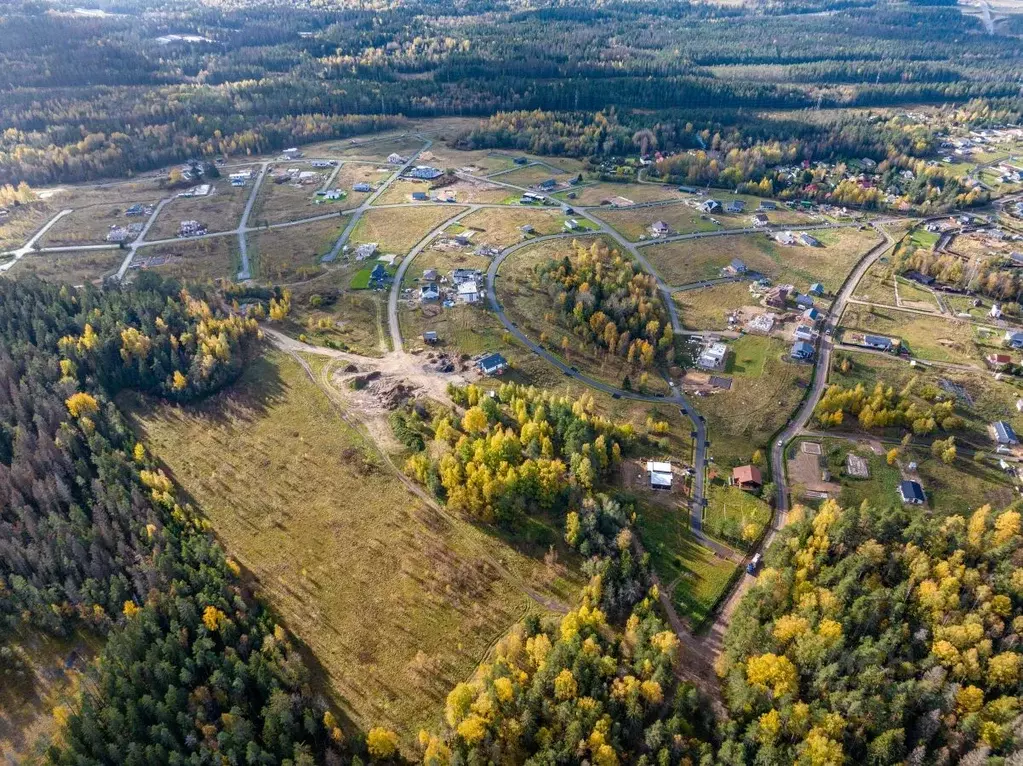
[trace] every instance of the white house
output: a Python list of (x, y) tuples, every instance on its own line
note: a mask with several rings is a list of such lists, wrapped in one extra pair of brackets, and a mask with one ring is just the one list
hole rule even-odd
[(670, 490), (672, 487), (672, 468), (670, 462), (647, 461), (646, 468), (648, 474), (651, 488), (656, 489), (666, 489)]
[(718, 342), (711, 345), (702, 352), (697, 361), (697, 365), (706, 369), (718, 370), (722, 368), (727, 354), (727, 346), (723, 343)]
[(458, 300), (466, 304), (476, 304), (480, 299), (478, 288), (474, 281), (466, 281), (459, 284), (457, 290), (457, 294)]

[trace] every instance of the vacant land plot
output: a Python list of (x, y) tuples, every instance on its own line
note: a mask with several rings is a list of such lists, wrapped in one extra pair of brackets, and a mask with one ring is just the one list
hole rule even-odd
[(339, 288), (347, 285), (351, 278), (351, 270), (339, 269), (312, 281), (292, 286), (292, 313), (280, 329), (294, 337), (304, 335), (307, 343), (350, 351), (366, 356), (378, 356), (388, 350), (388, 337), (385, 331), (386, 295), (369, 291), (349, 291), (339, 292)]
[[(136, 202), (133, 198), (121, 202), (103, 203), (74, 208), (72, 213), (61, 218), (47, 233), (39, 243), (44, 247), (74, 246), (105, 243), (108, 232), (112, 226), (124, 227), (133, 224), (144, 225), (149, 216), (129, 217), (124, 216), (124, 210)], [(158, 200), (154, 197), (142, 200), (144, 204), (155, 205)]]
[(667, 507), (651, 503), (641, 503), (637, 510), (637, 524), (641, 539), (646, 549), (650, 553), (652, 566), (659, 576), (663, 586), (669, 590), (674, 606), (695, 625), (699, 626), (709, 615), (737, 566), (699, 544), (691, 535), (687, 513), (684, 508)]
[(420, 192), (430, 195), (430, 183), (424, 180), (417, 180), (400, 178), (394, 181), (388, 187), (374, 202), (375, 205), (401, 204), (411, 202), (413, 193)]
[(913, 356), (926, 360), (963, 364), (978, 364), (991, 349), (980, 346), (972, 325), (966, 321), (925, 315), (892, 309), (851, 304), (846, 309), (840, 321), (841, 327), (847, 331), (842, 337), (846, 341), (850, 330), (901, 338)]
[[(600, 182), (559, 192), (553, 196), (567, 203), (582, 206), (600, 206), (615, 197), (622, 197), (636, 203), (650, 202), (666, 200), (680, 200), (686, 197), (674, 187), (649, 184), (625, 183), (620, 184), (614, 183)], [(574, 198), (569, 195), (575, 194)]]
[(450, 279), (452, 271), (457, 268), (477, 269), (484, 273), (490, 263), (490, 259), (473, 253), (471, 248), (463, 249), (442, 250), (430, 247), (426, 249), (418, 255), (406, 271), (402, 287), (408, 287), (418, 284), (425, 270), (430, 269), (436, 270), (442, 278)]
[(356, 192), (353, 188), (356, 183), (367, 183), (375, 188), (387, 179), (395, 169), (388, 166), (378, 166), (367, 164), (345, 162), (341, 167), (330, 186), (334, 188), (340, 188), (348, 193), (347, 198), (339, 204), (349, 207), (358, 207), (372, 192)]
[(11, 277), (22, 277), (33, 275), (45, 281), (66, 283), (72, 285), (84, 284), (114, 274), (126, 256), (126, 251), (114, 249), (110, 250), (54, 253), (29, 253), (7, 272)]
[(177, 197), (163, 208), (147, 235), (147, 240), (155, 240), (176, 237), (182, 220), (195, 220), (205, 224), (209, 232), (229, 231), (237, 228), (251, 189), (250, 187), (233, 187), (226, 179), (220, 179), (214, 184), (214, 189), (207, 197), (187, 198)]
[(544, 164), (535, 164), (515, 169), (508, 172), (503, 172), (496, 176), (495, 180), (506, 183), (524, 187), (532, 187), (551, 178), (560, 184), (567, 184), (574, 176), (563, 171)]
[(680, 310), (680, 317), (685, 328), (696, 330), (728, 330), (727, 316), (742, 306), (756, 305), (749, 291), (749, 282), (731, 282), (694, 290), (676, 292), (673, 297)]
[(918, 310), (938, 312), (938, 307), (937, 301), (932, 291), (925, 289), (914, 282), (897, 276), (895, 279), (897, 283), (899, 305), (903, 307)]
[(929, 451), (922, 449), (908, 450), (903, 462), (912, 460), (918, 463), (917, 471), (927, 496), (929, 506), (941, 514), (968, 514), (987, 503), (996, 508), (1005, 508), (1018, 497), (1010, 477), (988, 461), (980, 463), (968, 457), (961, 456), (949, 464), (931, 456)]
[(248, 235), (249, 254), (251, 269), (256, 278), (279, 283), (310, 277), (322, 269), (320, 258), (331, 250), (341, 233), (344, 222), (329, 219), (296, 226), (259, 231)]
[(271, 177), (265, 178), (260, 188), (249, 219), (249, 225), (256, 226), (299, 220), (332, 212), (337, 212), (358, 205), (347, 197), (343, 200), (331, 201), (321, 201), (315, 194), (327, 176), (326, 171), (315, 184), (303, 185), (287, 183), (275, 183)]
[(771, 510), (768, 504), (758, 496), (734, 486), (729, 486), (719, 479), (709, 482), (707, 495), (708, 505), (704, 512), (704, 529), (710, 535), (726, 543), (744, 548), (758, 538), (771, 519)]
[(384, 210), (369, 210), (364, 213), (353, 231), (349, 242), (353, 246), (364, 243), (377, 243), (381, 252), (403, 255), (410, 250), (431, 231), (445, 221), (464, 211), (462, 207), (437, 205)]
[(698, 409), (707, 419), (712, 447), (710, 451), (719, 465), (730, 467), (749, 462), (754, 451), (766, 449), (771, 435), (785, 423), (802, 398), (811, 378), (811, 369), (808, 365), (791, 362), (788, 358), (789, 345), (779, 339), (746, 335), (732, 344), (729, 365), (725, 371), (733, 375), (731, 389), (700, 399)]
[(62, 209), (59, 203), (54, 203), (41, 201), (17, 207), (12, 209), (9, 216), (0, 222), (0, 251), (20, 248), (49, 220)]
[(519, 207), (506, 208), (486, 208), (478, 210), (461, 219), (458, 224), (463, 228), (477, 231), (472, 238), (473, 244), (488, 244), (502, 249), (523, 240), (522, 227), (527, 225), (532, 227), (537, 235), (553, 234), (565, 231), (564, 225), (566, 218), (559, 210), (551, 209)]
[(605, 221), (629, 240), (634, 241), (651, 238), (650, 226), (657, 221), (663, 221), (668, 224), (673, 234), (681, 234), (715, 230), (720, 227), (693, 206), (683, 200), (676, 204), (620, 209), (604, 208), (594, 213), (601, 219)]
[(204, 280), (222, 278), (234, 278), (240, 266), (237, 236), (225, 236), (194, 240), (183, 239), (179, 241), (139, 249), (132, 264), (133, 268), (152, 269), (163, 275), (184, 279)]
[(468, 169), (476, 175), (484, 175), (504, 170), (509, 170), (515, 167), (512, 155), (488, 150), (475, 150), (463, 151), (451, 148), (447, 146), (435, 144), (422, 158), (425, 163), (444, 170), (451, 169), (457, 170)]
[(408, 158), (424, 147), (425, 142), (421, 139), (411, 135), (396, 134), (389, 136), (383, 136), (379, 134), (374, 137), (349, 139), (347, 143), (335, 145), (334, 150), (335, 156), (350, 160), (362, 160), (370, 162), (385, 162), (387, 157), (393, 153)]
[(397, 479), (361, 434), (339, 418), (325, 395), (292, 359), (275, 353), (255, 362), (232, 389), (196, 407), (175, 407), (136, 397), (122, 401), (140, 434), (205, 513), (230, 554), (252, 575), (286, 625), (310, 648), (337, 702), (362, 726), (381, 724), (397, 728), (409, 743), (420, 726), (435, 726), (451, 686), (469, 676), (495, 640), (535, 604), (525, 595), (519, 575), (528, 579), (532, 588), (548, 594), (548, 568), (467, 523), (426, 506)]
[(822, 247), (783, 246), (764, 234), (753, 234), (710, 237), (651, 246), (644, 249), (644, 253), (669, 284), (682, 285), (719, 276), (722, 268), (734, 258), (743, 260), (748, 269), (764, 274), (777, 282), (794, 284), (798, 290), (805, 291), (815, 282), (821, 282), (828, 293), (836, 292), (856, 263), (880, 238), (873, 232), (860, 232), (854, 228), (813, 232), (814, 236), (822, 243)]
[(895, 298), (893, 280), (891, 273), (891, 267), (890, 263), (884, 263), (879, 260), (868, 269), (855, 287), (852, 295), (853, 299), (879, 303), (891, 306), (895, 306)]

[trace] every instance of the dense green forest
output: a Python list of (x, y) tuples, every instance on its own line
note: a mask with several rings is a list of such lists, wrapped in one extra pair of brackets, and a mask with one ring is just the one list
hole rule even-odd
[[(254, 321), (231, 314), (219, 296), (148, 277), (132, 288), (97, 291), (0, 280), (0, 639), (35, 630), (61, 636), (80, 630), (109, 635), (91, 682), (76, 708), (60, 712), (61, 734), (46, 756), (54, 764), (207, 762), (214, 758), (254, 764), (340, 762), (345, 753), (340, 727), (310, 696), (306, 672), (288, 637), (242, 583), (238, 565), (226, 558), (199, 515), (178, 496), (175, 486), (132, 435), (112, 398), (125, 387), (182, 400), (200, 398), (231, 381), (257, 347), (259, 331)], [(18, 653), (5, 656), (5, 673), (23, 661)]]
[[(895, 6), (840, 0), (779, 3), (752, 10), (707, 4), (651, 2), (527, 4), (506, 0), (419, 0), (397, 4), (304, 2), (282, 14), (271, 2), (106, 2), (106, 16), (82, 15), (69, 0), (12, 0), (0, 22), (0, 181), (63, 182), (141, 171), (202, 154), (263, 151), (400, 124), (400, 116), (489, 115), (504, 109), (591, 113), (615, 106), (643, 128), (652, 110), (683, 126), (694, 112), (759, 107), (777, 109), (957, 102), (1017, 97), (1021, 49), (1014, 24), (989, 36), (975, 19), (946, 4)], [(662, 149), (689, 148), (685, 142), (661, 141)], [(601, 154), (618, 147), (597, 145)]]

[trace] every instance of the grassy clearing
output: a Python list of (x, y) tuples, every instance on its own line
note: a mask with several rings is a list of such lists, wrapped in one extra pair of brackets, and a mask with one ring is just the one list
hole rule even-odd
[[(469, 524), (428, 509), (383, 467), (363, 435), (338, 418), (328, 399), (293, 360), (275, 352), (254, 362), (232, 389), (196, 407), (177, 407), (129, 396), (122, 401), (139, 433), (208, 516), (228, 551), (248, 571), (287, 625), (300, 637), (316, 659), (314, 666), (340, 705), (362, 726), (381, 724), (395, 727), (409, 743), (420, 726), (436, 725), (448, 690), (471, 673), (496, 638), (532, 607), (515, 577), (527, 579), (534, 588), (561, 598), (579, 582), (575, 576), (555, 587), (551, 571), (533, 551), (521, 552)], [(504, 572), (490, 562), (503, 560)]]
[[(292, 313), (289, 321), (282, 326), (283, 331), (294, 337), (304, 335), (307, 342), (316, 345), (334, 347), (367, 356), (378, 356), (387, 349), (385, 335), (386, 296), (375, 292), (353, 291), (338, 292), (350, 279), (350, 270), (340, 269), (328, 273), (314, 281), (292, 287)], [(321, 320), (327, 320), (324, 327), (320, 327)]]
[(664, 587), (670, 590), (673, 603), (682, 615), (689, 617), (693, 624), (699, 625), (708, 616), (735, 569), (734, 563), (718, 557), (710, 550), (699, 544), (691, 535), (687, 511), (683, 508), (667, 507), (652, 503), (639, 504), (637, 515), (637, 526), (645, 548), (650, 553), (652, 566), (659, 576)]
[(317, 203), (316, 192), (329, 175), (330, 169), (322, 169), (318, 182), (307, 185), (296, 185), (289, 183), (276, 183), (268, 176), (261, 185), (249, 219), (249, 225), (256, 226), (294, 221), (344, 210), (359, 205), (347, 197), (342, 200)]
[(907, 238), (908, 243), (927, 250), (931, 250), (940, 238), (939, 234), (934, 232), (930, 232), (925, 229), (917, 228), (910, 232)]
[(990, 462), (979, 463), (970, 458), (960, 457), (948, 465), (930, 455), (930, 451), (916, 449), (907, 451), (904, 461), (917, 460), (921, 483), (926, 492), (929, 506), (941, 514), (967, 514), (986, 504), (990, 504), (995, 508), (1003, 508), (1011, 504), (1018, 496), (1009, 477)]
[(719, 392), (699, 400), (698, 409), (707, 419), (712, 456), (717, 464), (729, 470), (736, 465), (748, 463), (756, 450), (766, 450), (770, 438), (788, 419), (802, 398), (811, 378), (811, 367), (788, 361), (789, 344), (777, 339), (747, 335), (733, 342), (728, 371), (733, 375), (731, 390)]
[(320, 272), (323, 268), (320, 259), (331, 250), (341, 233), (345, 221), (329, 219), (298, 226), (259, 231), (248, 235), (248, 248), (251, 267), (254, 276), (265, 281), (280, 283), (308, 278)]
[(403, 135), (404, 131), (393, 135), (381, 134), (350, 139), (346, 144), (335, 144), (334, 149), (335, 154), (342, 159), (384, 163), (390, 154), (395, 153), (407, 158), (424, 147), (424, 141), (411, 135)]
[(382, 252), (402, 255), (407, 253), (431, 231), (445, 221), (466, 209), (454, 206), (424, 206), (398, 209), (380, 210), (369, 210), (363, 214), (352, 233), (349, 242), (353, 248), (359, 244), (376, 242)]
[(538, 164), (518, 168), (509, 172), (502, 173), (494, 179), (501, 182), (526, 187), (532, 187), (544, 181), (552, 178), (560, 184), (569, 182), (574, 177), (563, 171), (553, 169), (545, 164)]
[(531, 225), (538, 235), (554, 234), (564, 231), (565, 216), (559, 210), (547, 208), (510, 207), (506, 209), (488, 208), (479, 209), (459, 221), (463, 229), (475, 229), (477, 233), (473, 237), (472, 244), (488, 244), (502, 249), (523, 240), (522, 226)]
[(895, 304), (895, 297), (890, 265), (879, 260), (868, 269), (856, 286), (852, 297), (857, 300), (869, 301), (894, 306)]
[(940, 311), (934, 293), (920, 286), (916, 283), (897, 276), (899, 300), (904, 307), (921, 310)]
[(675, 301), (679, 308), (682, 322), (685, 328), (696, 330), (728, 330), (726, 317), (736, 309), (748, 305), (755, 305), (749, 291), (749, 284), (745, 282), (732, 282), (699, 289), (674, 293)]
[(178, 241), (150, 247), (141, 248), (137, 251), (133, 266), (140, 268), (150, 268), (165, 276), (183, 279), (206, 280), (221, 278), (233, 279), (237, 273), (240, 265), (237, 236), (225, 236), (194, 240), (183, 239)]
[(509, 170), (515, 167), (512, 155), (488, 150), (476, 150), (464, 151), (444, 146), (435, 145), (428, 151), (431, 156), (426, 156), (423, 161), (444, 170), (451, 169), (472, 168), (477, 175), (483, 175), (504, 170)]
[(783, 246), (764, 234), (754, 234), (712, 237), (657, 245), (645, 249), (644, 253), (666, 281), (675, 285), (683, 285), (720, 276), (721, 271), (734, 257), (743, 260), (749, 269), (759, 272), (778, 282), (794, 284), (800, 291), (806, 291), (813, 282), (821, 282), (828, 292), (835, 292), (858, 261), (878, 240), (876, 233), (847, 229), (813, 232), (823, 247)]
[[(412, 201), (412, 193), (419, 192), (430, 193), (430, 183), (426, 181), (400, 178), (391, 183), (388, 187), (375, 201), (374, 205), (404, 204)], [(387, 178), (380, 173), (381, 177), (378, 182)]]
[[(821, 443), (823, 461), (831, 475), (832, 480), (842, 487), (835, 500), (844, 508), (858, 507), (863, 501), (877, 508), (889, 507), (900, 502), (896, 491), (902, 477), (897, 467), (888, 466), (884, 454), (877, 454), (865, 441), (857, 442), (838, 438), (814, 439), (806, 440)], [(869, 478), (859, 478), (846, 475), (846, 457), (851, 452), (863, 458), (868, 462)], [(815, 505), (821, 501), (802, 496), (802, 487), (794, 486), (793, 491), (802, 502)], [(790, 460), (799, 449), (800, 439), (789, 446), (787, 454)]]
[[(569, 204), (581, 206), (599, 206), (614, 197), (620, 196), (637, 203), (667, 200), (682, 200), (687, 196), (677, 191), (675, 187), (650, 184), (601, 182), (555, 193), (554, 197)], [(569, 197), (574, 193), (575, 197)]]
[(925, 360), (962, 364), (977, 364), (994, 349), (977, 344), (979, 339), (970, 322), (936, 316), (930, 316), (892, 309), (849, 304), (841, 319), (841, 329), (848, 331), (859, 331), (901, 338), (913, 356)]
[(115, 249), (111, 250), (59, 253), (31, 253), (23, 257), (7, 274), (13, 277), (20, 278), (30, 276), (35, 276), (45, 281), (77, 285), (100, 280), (115, 273), (126, 256), (126, 251)]
[(36, 202), (11, 209), (11, 214), (0, 223), (0, 251), (20, 248), (50, 219), (62, 208), (51, 200)]
[(708, 505), (704, 512), (704, 529), (708, 534), (727, 544), (738, 545), (756, 540), (771, 519), (771, 507), (758, 496), (734, 486), (728, 486), (721, 478), (709, 482), (707, 495)]
[(715, 230), (720, 228), (696, 209), (681, 201), (677, 204), (632, 209), (619, 209), (605, 208), (596, 212), (597, 217), (605, 221), (630, 241), (636, 241), (652, 238), (649, 228), (654, 222), (662, 220), (670, 226), (673, 233), (680, 234)]
[(60, 219), (47, 233), (39, 243), (44, 247), (74, 246), (106, 243), (106, 237), (112, 225), (123, 226), (135, 223), (144, 224), (148, 218), (142, 216), (129, 218), (124, 215), (124, 210), (136, 202), (155, 205), (158, 200), (154, 197), (129, 198), (113, 202), (95, 204), (84, 207), (76, 207), (72, 213)]
[(62, 706), (72, 707), (77, 704), (82, 672), (102, 647), (102, 640), (90, 634), (78, 633), (66, 639), (53, 637), (39, 631), (29, 636), (13, 635), (6, 637), (5, 645), (17, 652), (28, 664), (28, 676), (14, 681), (8, 675), (0, 688), (0, 751), (8, 764), (44, 763), (46, 750), (57, 727), (53, 711)]
[[(199, 198), (176, 198), (164, 207), (148, 232), (147, 239), (153, 240), (177, 237), (180, 222), (186, 220), (196, 220), (205, 224), (210, 232), (233, 230), (238, 226), (251, 189), (250, 187), (232, 187), (227, 179), (219, 179), (214, 183), (214, 188), (208, 196)], [(259, 219), (253, 218), (253, 224)]]

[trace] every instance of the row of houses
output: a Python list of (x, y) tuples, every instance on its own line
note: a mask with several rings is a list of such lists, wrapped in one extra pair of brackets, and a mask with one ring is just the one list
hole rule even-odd
[[(436, 269), (427, 269), (422, 276), (422, 283), (419, 289), (419, 297), (421, 301), (428, 302), (440, 301), (447, 294), (449, 301), (456, 302), (466, 305), (472, 305), (480, 302), (482, 298), (481, 286), (482, 282), (482, 272), (475, 269), (455, 268), (451, 274), (450, 278), (442, 277)], [(449, 286), (445, 291), (445, 286)]]

